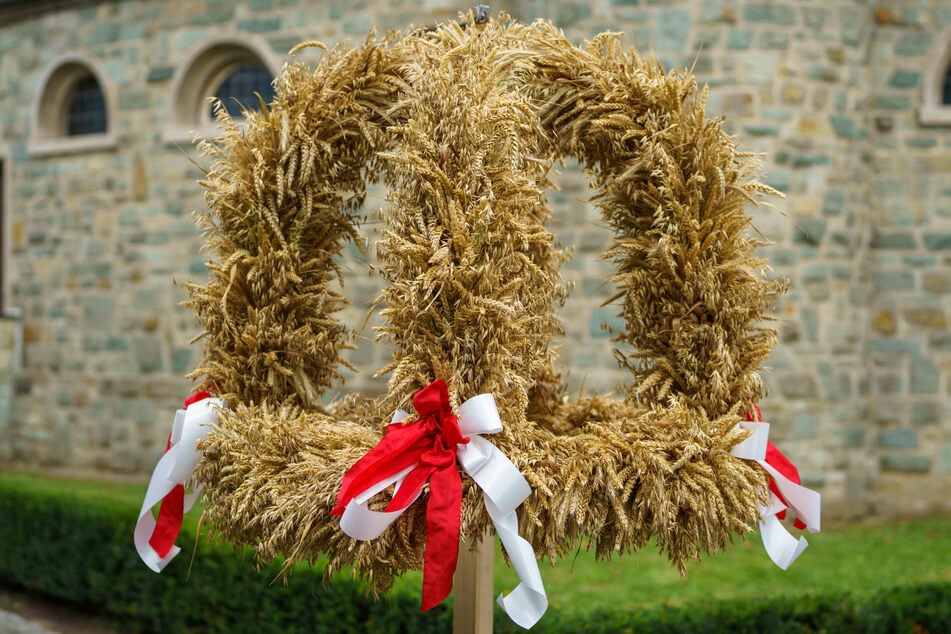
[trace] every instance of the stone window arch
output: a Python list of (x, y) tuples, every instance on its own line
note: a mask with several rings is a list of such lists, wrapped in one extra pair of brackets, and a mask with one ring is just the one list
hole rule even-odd
[(223, 36), (203, 41), (192, 49), (184, 63), (178, 70), (173, 81), (170, 119), (163, 135), (167, 142), (189, 141), (193, 132), (209, 138), (217, 134), (210, 101), (215, 97), (219, 98), (234, 118), (240, 118), (241, 107), (256, 108), (258, 103), (252, 92), (258, 91), (267, 102), (274, 96), (271, 82), (281, 69), (267, 45), (245, 35), (239, 36)]
[(951, 29), (945, 31), (933, 49), (924, 72), (922, 87), (922, 101), (919, 110), (919, 122), (923, 125), (951, 125)]
[(114, 120), (114, 90), (107, 78), (94, 61), (80, 54), (71, 54), (60, 58), (49, 66), (39, 82), (33, 105), (28, 149), (33, 154), (52, 154), (90, 151), (110, 148), (115, 145)]

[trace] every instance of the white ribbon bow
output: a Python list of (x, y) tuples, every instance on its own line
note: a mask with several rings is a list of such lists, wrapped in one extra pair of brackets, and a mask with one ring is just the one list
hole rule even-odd
[[(157, 523), (150, 509), (164, 499), (177, 485), (185, 485), (202, 455), (197, 448), (198, 441), (206, 437), (217, 422), (216, 408), (226, 406), (220, 398), (205, 398), (177, 411), (173, 423), (169, 448), (156, 465), (150, 481), (134, 532), (134, 542), (139, 556), (148, 567), (158, 573), (181, 551), (175, 546), (162, 558), (149, 543)], [(200, 495), (202, 487), (198, 483), (192, 492), (184, 497), (184, 512), (188, 512)]]
[[(769, 423), (741, 422), (738, 426), (754, 433), (734, 447), (730, 454), (743, 459), (754, 460), (770, 475), (797, 518), (805, 523), (810, 533), (816, 533), (820, 531), (821, 494), (793, 482), (765, 461), (768, 439)], [(769, 504), (760, 506), (761, 517), (759, 524), (764, 547), (770, 557), (781, 569), (786, 570), (808, 546), (807, 540), (801, 536), (797, 540), (784, 526), (776, 515), (788, 507), (773, 492), (769, 492)]]
[[(531, 493), (531, 489), (524, 477), (510, 460), (495, 446), (479, 435), (496, 433), (502, 430), (502, 423), (492, 394), (484, 393), (471, 398), (460, 406), (457, 417), (460, 431), (470, 439), (468, 443), (457, 445), (456, 456), (462, 468), (483, 490), (485, 507), (521, 582), (507, 597), (500, 593), (497, 601), (507, 615), (517, 624), (527, 629), (533, 626), (547, 610), (548, 602), (534, 552), (530, 544), (519, 536), (516, 509)], [(398, 489), (408, 474), (415, 468), (415, 464), (369, 488), (349, 502), (341, 518), (341, 529), (349, 536), (364, 541), (376, 538), (406, 510), (381, 512), (368, 509), (368, 501), (375, 495), (393, 484)], [(393, 422), (399, 422), (409, 415), (399, 409), (393, 416)]]

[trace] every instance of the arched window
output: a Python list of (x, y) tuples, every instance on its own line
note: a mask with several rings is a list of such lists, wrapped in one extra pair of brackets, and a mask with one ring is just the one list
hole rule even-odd
[(178, 143), (191, 138), (193, 131), (205, 137), (213, 137), (217, 133), (213, 107), (208, 104), (214, 98), (219, 99), (229, 114), (236, 119), (241, 119), (243, 110), (255, 110), (259, 108), (258, 92), (266, 103), (273, 99), (274, 92), (272, 83), (280, 67), (267, 45), (245, 35), (219, 37), (202, 43), (191, 51), (173, 79), (172, 94), (172, 112), (163, 135), (166, 141)]
[(249, 64), (245, 63), (228, 70), (225, 77), (216, 90), (215, 95), (233, 119), (242, 116), (242, 110), (259, 108), (258, 94), (267, 104), (274, 98), (273, 77), (270, 71), (261, 64)]
[(66, 135), (72, 136), (101, 133), (105, 133), (107, 129), (107, 116), (104, 96), (98, 81), (90, 74), (77, 82), (70, 97), (66, 111)]
[(951, 30), (947, 30), (938, 41), (930, 53), (930, 58), (924, 72), (922, 80), (922, 101), (918, 113), (919, 122), (923, 125), (951, 125)]
[(941, 101), (942, 105), (947, 106), (951, 105), (951, 68), (945, 69), (942, 97)]
[(94, 61), (78, 54), (70, 54), (59, 59), (50, 66), (40, 81), (35, 95), (28, 150), (34, 154), (52, 154), (90, 151), (115, 147), (115, 137), (111, 125), (112, 101), (110, 87)]

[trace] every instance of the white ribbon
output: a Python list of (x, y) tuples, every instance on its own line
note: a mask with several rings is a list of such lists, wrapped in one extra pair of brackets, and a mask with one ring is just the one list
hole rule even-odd
[[(169, 448), (156, 465), (150, 481), (134, 532), (134, 542), (139, 556), (150, 569), (159, 573), (181, 550), (175, 545), (163, 558), (148, 543), (157, 524), (152, 512), (152, 507), (159, 503), (178, 485), (185, 485), (202, 455), (197, 448), (198, 441), (206, 437), (217, 422), (216, 408), (225, 406), (221, 399), (205, 398), (177, 411), (173, 423)], [(201, 494), (200, 483), (184, 499), (184, 512), (188, 512)]]
[[(751, 436), (734, 447), (730, 454), (743, 459), (754, 460), (770, 475), (796, 517), (805, 523), (810, 533), (816, 533), (820, 531), (821, 495), (816, 492), (791, 481), (765, 461), (769, 429), (769, 423), (741, 422), (738, 427), (754, 432)], [(798, 540), (788, 531), (776, 515), (788, 507), (774, 493), (770, 492), (768, 505), (760, 505), (761, 518), (759, 524), (764, 546), (769, 556), (780, 569), (786, 570), (808, 546), (807, 540), (801, 535)]]
[[(470, 439), (468, 443), (457, 445), (457, 459), (463, 469), (483, 490), (485, 506), (521, 583), (506, 597), (501, 592), (496, 600), (508, 616), (517, 624), (527, 629), (533, 626), (547, 610), (548, 602), (533, 549), (525, 539), (519, 536), (516, 509), (532, 493), (529, 484), (511, 461), (496, 446), (479, 435), (496, 433), (502, 430), (502, 423), (492, 394), (484, 393), (471, 398), (460, 406), (457, 417), (461, 433)], [(376, 538), (406, 510), (383, 512), (369, 510), (367, 504), (370, 498), (394, 484), (397, 489), (416, 464), (368, 489), (349, 502), (341, 518), (341, 528), (347, 535), (364, 541)], [(393, 422), (399, 422), (409, 414), (399, 409), (394, 415)]]

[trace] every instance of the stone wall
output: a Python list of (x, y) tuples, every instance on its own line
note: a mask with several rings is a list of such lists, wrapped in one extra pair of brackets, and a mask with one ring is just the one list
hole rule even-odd
[[(0, 438), (10, 439), (14, 436), (15, 422), (13, 410), (16, 376), (21, 369), (20, 353), (21, 349), (20, 321), (14, 317), (0, 316)], [(0, 464), (11, 461), (13, 457), (13, 444), (8, 441), (0, 443)]]
[[(782, 342), (770, 359), (763, 410), (781, 447), (798, 463), (808, 484), (823, 490), (827, 518), (951, 511), (942, 491), (951, 483), (951, 201), (951, 128), (918, 123), (925, 71), (943, 49), (951, 11), (940, 2), (670, 0), (647, 2), (635, 0), (511, 0), (493, 5), (524, 21), (550, 18), (578, 44), (604, 30), (624, 31), (623, 42), (653, 53), (670, 68), (690, 67), (709, 88), (708, 112), (725, 115), (725, 128), (738, 136), (741, 148), (764, 154), (764, 179), (787, 196), (753, 211), (753, 225), (775, 245), (763, 250), (775, 274), (791, 278), (792, 290), (777, 308)], [(26, 367), (14, 384), (15, 439), (0, 451), (0, 460), (141, 473), (153, 466), (176, 404), (190, 388), (182, 376), (195, 365), (200, 344), (188, 344), (198, 331), (189, 313), (176, 305), (185, 295), (171, 280), (204, 279), (204, 256), (188, 212), (202, 205), (196, 152), (164, 141), (171, 85), (188, 52), (205, 39), (229, 32), (260, 42), (279, 59), (300, 39), (363, 38), (374, 24), (380, 29), (435, 22), (453, 16), (459, 5), (442, 1), (307, 3), (288, 0), (252, 0), (239, 7), (211, 0), (184, 4), (131, 0), (42, 12), (0, 29), (0, 153), (9, 156), (12, 209), (11, 304), (22, 309)], [(586, 176), (570, 164), (553, 177), (561, 189), (550, 194), (558, 238), (576, 249), (564, 271), (574, 288), (563, 313), (565, 332), (560, 353), (572, 391), (609, 391), (627, 380), (611, 356), (611, 333), (621, 327), (614, 307), (602, 305), (612, 294), (609, 265), (597, 257), (611, 236), (590, 204)], [(116, 147), (84, 154), (37, 156), (28, 151), (31, 105), (43, 73), (58, 56), (74, 49), (100, 61), (116, 87)], [(371, 393), (385, 389), (385, 380), (371, 377), (389, 353), (372, 341), (375, 318), (366, 319), (379, 286), (373, 275), (374, 209), (385, 203), (385, 192), (377, 188), (368, 195), (365, 256), (354, 247), (345, 254), (346, 294), (354, 301), (343, 318), (359, 331), (350, 359), (362, 369), (345, 387)]]

